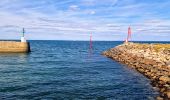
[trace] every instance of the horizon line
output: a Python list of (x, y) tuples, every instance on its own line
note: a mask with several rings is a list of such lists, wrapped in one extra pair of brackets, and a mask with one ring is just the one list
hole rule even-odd
[[(63, 40), (51, 39), (47, 40), (49, 39), (30, 39), (26, 41), (90, 41), (88, 40)], [(170, 42), (170, 41), (162, 40), (133, 40), (131, 41), (128, 42)], [(115, 42), (113, 41), (118, 42), (124, 42), (124, 40), (92, 40), (95, 41), (108, 41), (113, 42), (111, 41)], [(0, 41), (21, 41), (18, 39), (0, 39)]]

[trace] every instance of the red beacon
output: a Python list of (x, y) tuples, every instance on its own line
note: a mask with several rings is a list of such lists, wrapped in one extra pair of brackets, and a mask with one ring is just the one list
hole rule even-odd
[(131, 32), (132, 34), (131, 29), (129, 26), (128, 30), (128, 34), (127, 37), (125, 41), (125, 43), (129, 43), (128, 42), (131, 37)]
[(92, 34), (91, 32), (90, 39), (90, 49), (92, 49)]

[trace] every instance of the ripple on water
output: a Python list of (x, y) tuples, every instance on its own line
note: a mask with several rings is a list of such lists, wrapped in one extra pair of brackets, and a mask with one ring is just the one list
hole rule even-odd
[(103, 51), (117, 45), (122, 42), (93, 42), (94, 49), (92, 54), (89, 54), (89, 42), (83, 42), (61, 41), (31, 41), (31, 46), (32, 52), (28, 54), (18, 54), (0, 55), (0, 99), (97, 99), (101, 100), (106, 99), (111, 100), (115, 99), (124, 100), (128, 99), (133, 100), (142, 100), (151, 99), (157, 96), (158, 94), (152, 87), (149, 83), (149, 80), (147, 79), (139, 73), (127, 67), (109, 59), (102, 56), (101, 53)]

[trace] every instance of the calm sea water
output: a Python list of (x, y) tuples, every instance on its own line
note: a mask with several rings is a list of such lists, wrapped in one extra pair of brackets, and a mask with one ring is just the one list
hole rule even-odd
[(79, 100), (83, 99), (106, 100), (151, 100), (157, 96), (158, 92), (155, 91), (150, 84), (149, 80), (139, 73), (131, 69), (126, 66), (112, 60), (101, 55), (101, 52), (117, 45), (121, 44), (123, 42), (93, 42), (93, 51), (89, 54), (89, 42), (67, 41), (30, 41), (31, 45), (32, 52), (28, 54), (0, 54), (0, 99), (12, 99), (10, 100), (19, 99), (38, 99), (51, 100), (55, 99), (60, 100)]

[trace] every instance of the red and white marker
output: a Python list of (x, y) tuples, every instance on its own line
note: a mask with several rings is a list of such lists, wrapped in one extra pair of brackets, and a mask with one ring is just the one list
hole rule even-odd
[(128, 31), (128, 35), (125, 41), (127, 43), (131, 37), (131, 32), (132, 34), (131, 29), (129, 26)]

